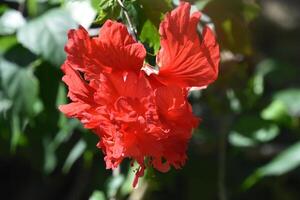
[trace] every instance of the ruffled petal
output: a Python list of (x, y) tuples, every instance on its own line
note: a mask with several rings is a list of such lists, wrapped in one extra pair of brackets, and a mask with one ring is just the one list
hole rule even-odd
[(67, 58), (66, 62), (74, 69), (79, 71), (84, 72), (86, 77), (97, 77), (97, 74), (98, 76), (100, 72), (107, 72), (111, 71), (111, 69), (107, 67), (106, 68), (103, 66), (98, 58), (98, 54), (97, 46), (94, 40), (89, 37), (88, 33), (84, 28), (80, 26), (79, 29), (75, 30), (76, 29), (71, 29), (68, 33), (68, 41), (65, 47), (65, 51), (67, 54)]
[(67, 63), (65, 63), (62, 67), (62, 69), (65, 74), (62, 79), (65, 82), (69, 89), (68, 96), (73, 101), (77, 102), (81, 102), (89, 104), (94, 104), (93, 95), (95, 91), (92, 87), (91, 87), (81, 78), (80, 74), (76, 71)]
[(65, 105), (61, 105), (59, 106), (59, 110), (65, 114), (66, 116), (71, 117), (78, 116), (79, 113), (81, 113), (90, 108), (91, 107), (87, 104), (80, 102), (73, 102)]
[(204, 28), (202, 41), (201, 42), (197, 32), (197, 25), (201, 16), (201, 12), (196, 12), (190, 16), (190, 4), (182, 2), (179, 7), (167, 15), (160, 26), (161, 44), (162, 47), (157, 56), (157, 62), (160, 69), (158, 75), (153, 74), (153, 76), (166, 85), (171, 84), (176, 84), (182, 87), (202, 87), (211, 83), (216, 79), (218, 74), (219, 54), (219, 47), (211, 30), (207, 27)]
[(99, 60), (101, 60), (101, 64), (105, 67), (109, 67), (113, 70), (139, 71), (142, 67), (146, 54), (146, 50), (142, 44), (135, 41), (132, 36), (128, 32), (126, 26), (120, 23), (111, 21), (112, 20), (107, 20), (103, 26), (100, 31), (99, 37), (95, 39), (98, 45), (99, 49)]

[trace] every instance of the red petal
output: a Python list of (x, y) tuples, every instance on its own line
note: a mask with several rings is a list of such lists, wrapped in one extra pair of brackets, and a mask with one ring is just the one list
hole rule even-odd
[(98, 55), (97, 46), (95, 43), (95, 41), (90, 38), (87, 31), (82, 27), (80, 25), (79, 29), (75, 30), (73, 29), (68, 32), (68, 41), (65, 47), (65, 50), (67, 54), (67, 58), (66, 62), (68, 62), (72, 68), (73, 68), (82, 72), (85, 72), (87, 77), (93, 76), (97, 76), (101, 71), (109, 71), (110, 69), (111, 68), (106, 68), (102, 66), (98, 59)]
[(131, 72), (127, 72), (129, 73), (120, 73), (102, 74), (98, 77), (100, 78), (98, 91), (97, 89), (95, 98), (100, 102), (104, 102), (107, 104), (111, 103), (117, 100), (120, 96), (129, 97), (134, 99), (136, 98), (140, 99), (140, 98), (148, 96), (151, 90), (150, 86), (143, 72), (138, 74)]
[(69, 89), (68, 95), (72, 101), (78, 101), (86, 103), (93, 104), (94, 103), (93, 98), (94, 89), (92, 88), (81, 78), (79, 73), (77, 72), (72, 68), (70, 66), (68, 63), (66, 63), (62, 66), (62, 70), (63, 70), (65, 74), (62, 79), (67, 85)]
[(59, 110), (65, 114), (65, 115), (69, 117), (73, 117), (81, 113), (87, 109), (91, 107), (87, 104), (86, 104), (79, 102), (72, 102), (72, 103), (65, 105), (63, 105), (59, 106)]
[(219, 58), (219, 47), (211, 30), (207, 27), (204, 28), (203, 37), (201, 43), (196, 29), (201, 15), (199, 11), (190, 16), (190, 4), (186, 3), (181, 3), (179, 7), (166, 16), (160, 26), (161, 42), (162, 47), (157, 57), (157, 61), (160, 68), (159, 75), (155, 75), (159, 80), (165, 84), (174, 83), (183, 87), (190, 87), (194, 86), (201, 87), (209, 84), (217, 78)]
[(99, 50), (99, 60), (101, 60), (101, 64), (106, 67), (111, 67), (114, 71), (115, 69), (128, 70), (134, 70), (139, 71), (143, 65), (144, 59), (146, 55), (146, 51), (142, 44), (135, 41), (131, 35), (128, 32), (127, 28), (123, 24), (109, 20), (108, 19), (103, 26), (100, 31), (99, 37), (96, 40), (98, 44)]

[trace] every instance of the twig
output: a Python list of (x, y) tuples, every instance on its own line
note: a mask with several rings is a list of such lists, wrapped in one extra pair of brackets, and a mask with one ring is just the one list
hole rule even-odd
[(132, 23), (128, 13), (128, 11), (124, 5), (122, 1), (123, 0), (117, 0), (118, 3), (121, 7), (123, 11), (129, 26), (130, 30), (131, 31), (133, 36), (136, 41), (137, 39), (137, 32), (134, 26), (133, 27), (133, 23)]

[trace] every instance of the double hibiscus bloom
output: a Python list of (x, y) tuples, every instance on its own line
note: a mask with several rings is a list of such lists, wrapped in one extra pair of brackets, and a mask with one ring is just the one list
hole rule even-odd
[(124, 158), (129, 158), (138, 163), (134, 185), (137, 183), (138, 177), (143, 176), (145, 167), (151, 166), (162, 172), (168, 171), (171, 165), (177, 169), (184, 165), (187, 158), (186, 153), (188, 141), (191, 137), (192, 129), (198, 126), (199, 119), (194, 116), (187, 98), (190, 87), (205, 87), (216, 79), (218, 74), (219, 54), (219, 48), (212, 31), (208, 27), (204, 27), (201, 40), (197, 32), (197, 26), (201, 16), (201, 12), (196, 12), (190, 15), (190, 5), (182, 2), (176, 9), (166, 15), (160, 26), (159, 32), (161, 36), (161, 48), (157, 56), (158, 71), (145, 63), (146, 51), (142, 44), (134, 40), (123, 24), (108, 20), (102, 27), (98, 37), (90, 38), (87, 31), (81, 27), (76, 30), (70, 30), (68, 34), (68, 41), (65, 48), (67, 58), (61, 69), (65, 74), (63, 78), (69, 89), (68, 96), (72, 100), (69, 104), (60, 106), (59, 109), (69, 117), (78, 118), (86, 128), (91, 129), (99, 136), (100, 140), (97, 146), (102, 149), (105, 156), (106, 168), (111, 169), (117, 168)]

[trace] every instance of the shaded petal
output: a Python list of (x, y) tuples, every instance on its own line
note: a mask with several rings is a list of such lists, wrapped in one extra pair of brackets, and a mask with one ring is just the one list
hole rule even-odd
[(67, 54), (67, 58), (66, 62), (69, 63), (72, 68), (80, 71), (85, 73), (86, 77), (96, 77), (100, 72), (105, 71), (109, 72), (112, 69), (108, 68), (105, 68), (105, 67), (101, 65), (99, 58), (98, 60), (98, 55), (97, 46), (94, 40), (89, 37), (88, 33), (84, 28), (80, 26), (77, 30), (73, 29), (68, 32), (68, 41), (65, 47), (65, 51)]
[(159, 52), (157, 58), (157, 62), (160, 68), (159, 75), (153, 74), (153, 76), (166, 85), (171, 83), (176, 84), (182, 87), (191, 87), (195, 86), (200, 87), (208, 85), (216, 79), (218, 74), (219, 54), (219, 47), (211, 30), (207, 27), (204, 28), (202, 42), (197, 33), (197, 25), (200, 19), (201, 13), (196, 11), (191, 17), (190, 14), (190, 4), (186, 3), (181, 3), (180, 6), (167, 15), (160, 26), (161, 44), (162, 47)]
[(62, 67), (62, 69), (65, 74), (62, 79), (65, 82), (69, 89), (68, 96), (73, 101), (77, 102), (77, 101), (90, 104), (94, 104), (93, 96), (94, 92), (95, 92), (93, 88), (88, 85), (81, 77), (79, 73), (72, 68), (69, 64), (65, 63)]

